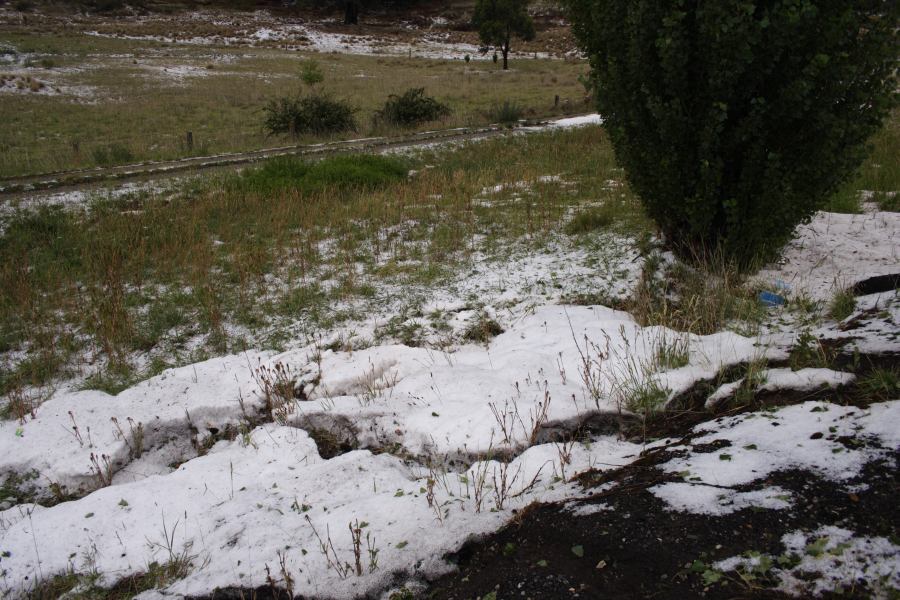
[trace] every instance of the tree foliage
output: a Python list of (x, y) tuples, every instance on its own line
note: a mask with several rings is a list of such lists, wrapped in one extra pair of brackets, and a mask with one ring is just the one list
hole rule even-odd
[(865, 156), (866, 143), (896, 101), (897, 3), (891, 0), (735, 0), (659, 2), (655, 0), (565, 0), (581, 47), (589, 56), (597, 103), (618, 158), (632, 186), (674, 250), (689, 258), (720, 250), (738, 266), (747, 269), (758, 259), (771, 258), (790, 237), (796, 225), (811, 216), (857, 168)]
[(508, 56), (513, 36), (527, 41), (535, 38), (535, 30), (533, 21), (527, 11), (528, 0), (477, 0), (473, 15), (473, 24), (478, 30), (482, 43), (499, 48), (503, 57), (503, 69), (508, 69)]

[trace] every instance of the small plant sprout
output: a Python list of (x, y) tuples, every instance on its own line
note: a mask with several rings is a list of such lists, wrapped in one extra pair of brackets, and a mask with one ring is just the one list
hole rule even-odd
[(72, 423), (72, 429), (71, 433), (78, 443), (79, 443), (80, 447), (84, 447), (84, 440), (82, 436), (72, 411), (68, 411), (68, 414)]
[(318, 542), (320, 550), (327, 563), (327, 567), (335, 572), (340, 579), (346, 579), (351, 571), (352, 568), (350, 564), (342, 561), (335, 550), (333, 542), (330, 535), (330, 529), (326, 523), (326, 538), (322, 538), (310, 519), (309, 515), (303, 515), (310, 526)]
[(568, 479), (566, 472), (566, 467), (572, 463), (572, 455), (576, 442), (574, 436), (572, 440), (553, 443), (558, 453), (559, 461), (558, 463), (560, 478), (564, 484)]

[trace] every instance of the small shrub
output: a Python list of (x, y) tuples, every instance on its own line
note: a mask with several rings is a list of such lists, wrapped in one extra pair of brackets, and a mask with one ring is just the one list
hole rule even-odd
[(301, 69), (301, 79), (304, 84), (311, 87), (324, 81), (324, 74), (316, 61), (312, 60), (305, 61)]
[(303, 134), (319, 135), (349, 131), (355, 131), (357, 127), (354, 115), (357, 109), (343, 101), (335, 99), (324, 93), (314, 93), (303, 96), (272, 99), (264, 108), (264, 129), (271, 135), (290, 134), (296, 137)]
[(852, 292), (848, 290), (841, 290), (834, 295), (829, 306), (829, 315), (836, 321), (842, 321), (851, 315), (854, 311), (856, 307), (856, 299)]
[(491, 122), (503, 124), (513, 124), (518, 122), (522, 117), (524, 113), (524, 109), (516, 103), (507, 100), (502, 103), (494, 104), (487, 113), (487, 117)]
[(425, 88), (412, 88), (400, 95), (390, 95), (383, 108), (375, 114), (375, 119), (396, 126), (410, 127), (445, 117), (451, 113), (450, 108), (430, 96), (425, 95)]

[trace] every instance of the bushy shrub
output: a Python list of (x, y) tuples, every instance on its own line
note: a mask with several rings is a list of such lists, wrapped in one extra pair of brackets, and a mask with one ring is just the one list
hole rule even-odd
[(317, 135), (357, 130), (354, 116), (356, 109), (344, 101), (335, 99), (324, 93), (312, 93), (306, 95), (273, 99), (264, 108), (264, 117), (263, 126), (270, 135), (289, 134), (296, 136), (307, 134)]
[(426, 95), (424, 88), (412, 88), (400, 95), (390, 95), (384, 106), (375, 116), (376, 121), (381, 121), (393, 125), (408, 127), (439, 119), (450, 114), (451, 110), (447, 105), (441, 103), (434, 98)]
[(715, 2), (659, 2), (652, 0), (566, 0), (576, 37), (589, 58), (597, 103), (619, 160), (638, 195), (674, 250), (686, 259), (722, 251), (741, 268), (749, 268), (757, 259), (770, 258), (791, 237), (794, 227), (815, 212), (849, 178), (865, 156), (865, 141), (875, 132), (895, 100), (896, 38), (898, 3), (878, 0), (847, 2), (836, 0), (719, 0)]
[(502, 103), (493, 104), (487, 113), (488, 118), (492, 123), (513, 124), (519, 121), (522, 117), (524, 113), (524, 109), (516, 103), (507, 100)]
[(266, 193), (282, 189), (293, 189), (308, 193), (328, 189), (372, 189), (406, 179), (408, 172), (406, 164), (398, 158), (375, 155), (344, 155), (326, 158), (316, 162), (308, 161), (295, 157), (279, 157), (266, 161), (260, 168), (249, 170), (240, 176), (237, 181), (239, 186), (248, 191)]

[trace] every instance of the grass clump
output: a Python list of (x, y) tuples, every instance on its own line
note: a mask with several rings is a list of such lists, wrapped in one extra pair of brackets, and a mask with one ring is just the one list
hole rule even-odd
[(268, 161), (261, 167), (243, 174), (239, 179), (239, 187), (245, 190), (261, 193), (268, 193), (280, 190), (295, 190), (307, 193), (321, 192), (327, 189), (349, 190), (372, 190), (391, 183), (402, 181), (407, 177), (408, 171), (405, 163), (400, 159), (376, 155), (346, 155), (327, 158), (317, 162), (306, 161), (292, 157), (279, 157)]
[(789, 365), (792, 371), (797, 371), (806, 368), (828, 368), (831, 364), (831, 359), (829, 353), (819, 340), (806, 328), (800, 334), (790, 352), (789, 357)]
[(894, 400), (900, 398), (900, 371), (896, 368), (875, 368), (859, 381), (859, 387), (865, 396), (874, 400), (881, 401), (885, 401)]
[(862, 206), (860, 200), (860, 193), (855, 185), (843, 185), (829, 200), (823, 209), (827, 212), (850, 214), (858, 214), (862, 212)]
[(263, 110), (264, 114), (263, 127), (269, 135), (289, 134), (295, 137), (305, 134), (319, 135), (352, 131), (356, 131), (357, 127), (355, 118), (356, 108), (344, 101), (335, 99), (323, 92), (314, 92), (304, 96), (286, 97), (270, 100)]
[(524, 116), (524, 109), (517, 103), (506, 100), (506, 101), (492, 105), (487, 114), (488, 119), (493, 123), (497, 123), (509, 125), (517, 123)]
[(608, 228), (615, 223), (615, 216), (604, 206), (580, 212), (570, 221), (565, 225), (565, 232), (569, 235), (577, 235)]
[(463, 333), (463, 337), (465, 340), (477, 343), (486, 344), (494, 338), (504, 332), (502, 326), (494, 319), (484, 312), (479, 312), (471, 321), (466, 329)]
[(829, 315), (836, 321), (840, 322), (847, 318), (853, 313), (856, 308), (856, 299), (851, 290), (839, 290), (833, 297), (829, 305)]
[(92, 156), (96, 164), (100, 166), (110, 166), (128, 163), (134, 160), (134, 156), (130, 149), (123, 145), (118, 143), (114, 143), (109, 145), (95, 148), (92, 152)]
[(765, 312), (754, 292), (736, 270), (720, 258), (706, 261), (702, 267), (694, 267), (678, 262), (663, 269), (660, 255), (652, 251), (647, 257), (640, 282), (630, 302), (629, 309), (642, 325), (660, 325), (705, 336), (727, 327), (743, 335), (752, 335), (763, 320)]
[(437, 120), (449, 115), (451, 111), (448, 106), (425, 94), (424, 88), (412, 88), (400, 95), (390, 95), (383, 108), (375, 114), (375, 120), (384, 122), (391, 125), (406, 127), (412, 127), (424, 123)]

